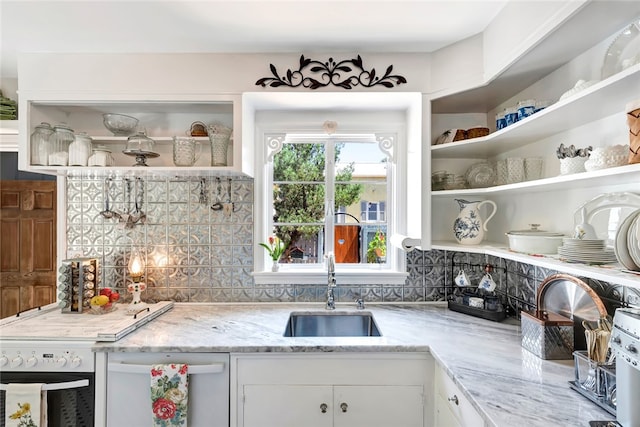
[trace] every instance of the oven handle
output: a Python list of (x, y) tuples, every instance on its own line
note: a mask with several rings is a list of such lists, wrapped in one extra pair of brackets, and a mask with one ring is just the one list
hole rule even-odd
[[(119, 362), (121, 363), (108, 363), (108, 372), (130, 373), (139, 374), (146, 374), (150, 373), (152, 365), (146, 365), (130, 364)], [(188, 374), (209, 374), (222, 373), (225, 367), (225, 363), (212, 363), (214, 364), (202, 365), (188, 365)]]
[[(85, 379), (81, 380), (67, 382), (44, 384), (42, 388), (43, 391), (47, 391), (64, 390), (85, 387), (89, 385), (89, 380)], [(0, 390), (6, 391), (9, 384), (0, 384)]]

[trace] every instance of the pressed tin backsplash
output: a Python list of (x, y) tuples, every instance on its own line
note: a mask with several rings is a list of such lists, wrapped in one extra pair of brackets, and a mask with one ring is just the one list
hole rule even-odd
[[(130, 296), (125, 292), (127, 280), (126, 268), (132, 241), (140, 248), (146, 249), (147, 265), (145, 280), (148, 286), (142, 296), (145, 301), (171, 300), (182, 302), (320, 302), (325, 298), (326, 285), (255, 285), (251, 274), (253, 267), (253, 179), (234, 177), (231, 181), (231, 201), (235, 210), (229, 215), (210, 206), (218, 201), (227, 202), (228, 177), (220, 177), (220, 197), (216, 178), (148, 176), (140, 181), (130, 177), (114, 176), (109, 185), (110, 210), (123, 214), (135, 212), (137, 199), (139, 210), (146, 214), (146, 222), (127, 228), (119, 218), (106, 218), (101, 214), (105, 209), (105, 179), (91, 176), (67, 177), (67, 256), (96, 257), (99, 261), (102, 286), (119, 288), (125, 300)], [(434, 250), (428, 251), (415, 250), (407, 254), (407, 270), (409, 275), (404, 285), (352, 285), (340, 282), (336, 291), (337, 302), (347, 302), (359, 297), (371, 302), (390, 301), (443, 301), (453, 290), (453, 276), (461, 266), (478, 266), (489, 263), (495, 266), (494, 279), (498, 285), (497, 290), (514, 310), (532, 307), (538, 285), (543, 278), (557, 272), (527, 264), (485, 255)], [(585, 279), (599, 294), (612, 304), (622, 301), (640, 301), (640, 291), (608, 283)], [(479, 267), (469, 267), (472, 278), (483, 273)]]

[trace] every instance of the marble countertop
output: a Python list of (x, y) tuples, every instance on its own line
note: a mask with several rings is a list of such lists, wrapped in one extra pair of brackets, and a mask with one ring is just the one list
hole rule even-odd
[[(522, 348), (519, 321), (492, 322), (451, 311), (441, 304), (368, 304), (365, 310), (372, 313), (382, 333), (382, 337), (355, 337), (291, 338), (282, 336), (291, 311), (325, 311), (322, 304), (175, 304), (172, 310), (116, 342), (95, 344), (95, 351), (120, 352), (282, 352), (395, 352), (428, 351), (458, 385), (490, 426), (507, 427), (526, 425), (530, 427), (569, 426), (584, 427), (592, 420), (612, 420), (611, 415), (569, 388), (568, 381), (574, 379), (573, 360), (553, 361), (542, 360)], [(356, 306), (337, 304), (337, 311), (354, 311)]]

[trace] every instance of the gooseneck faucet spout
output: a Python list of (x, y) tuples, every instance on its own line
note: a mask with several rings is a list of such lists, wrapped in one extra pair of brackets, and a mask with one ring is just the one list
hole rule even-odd
[(328, 278), (327, 289), (327, 299), (325, 308), (328, 310), (334, 310), (335, 308), (334, 288), (336, 287), (335, 270), (335, 259), (334, 254), (330, 252), (326, 255), (327, 263)]

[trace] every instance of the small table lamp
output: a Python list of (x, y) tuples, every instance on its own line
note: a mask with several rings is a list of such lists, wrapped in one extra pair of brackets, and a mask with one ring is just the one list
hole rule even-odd
[(128, 292), (132, 294), (133, 298), (127, 309), (127, 313), (136, 313), (145, 308), (146, 308), (146, 304), (140, 300), (140, 293), (146, 289), (146, 283), (141, 281), (144, 274), (145, 266), (144, 260), (136, 248), (132, 246), (131, 255), (128, 264), (128, 272), (132, 279), (133, 283), (129, 284), (127, 287)]

